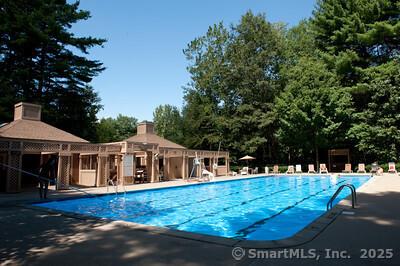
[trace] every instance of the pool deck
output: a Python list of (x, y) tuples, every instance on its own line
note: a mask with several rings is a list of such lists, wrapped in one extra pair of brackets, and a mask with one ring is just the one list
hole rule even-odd
[[(161, 231), (133, 226), (129, 223), (117, 221), (102, 221), (98, 219), (84, 219), (24, 207), (21, 203), (38, 199), (37, 191), (14, 194), (0, 194), (0, 265), (11, 265), (169, 265), (263, 265), (267, 264), (280, 265), (311, 265), (315, 264), (334, 265), (400, 265), (400, 176), (393, 174), (385, 174), (373, 178), (358, 190), (358, 207), (354, 210), (350, 209), (348, 213), (342, 213), (327, 227), (312, 240), (293, 249), (316, 250), (321, 257), (319, 262), (313, 259), (255, 259), (245, 256), (240, 260), (234, 260), (232, 256), (232, 247), (210, 243), (206, 241), (188, 239), (183, 236), (165, 234)], [(361, 249), (393, 249), (393, 259), (360, 259)], [(126, 186), (128, 191), (192, 184), (184, 181), (172, 181), (168, 182)], [(68, 191), (51, 191), (48, 197), (52, 199), (81, 196), (82, 192)], [(346, 258), (338, 259), (324, 258), (327, 253), (327, 249), (346, 252)], [(107, 193), (107, 188), (91, 188), (85, 190), (90, 193), (98, 194)], [(217, 180), (237, 179), (237, 177), (222, 177)], [(340, 203), (346, 205), (350, 203), (346, 200)]]

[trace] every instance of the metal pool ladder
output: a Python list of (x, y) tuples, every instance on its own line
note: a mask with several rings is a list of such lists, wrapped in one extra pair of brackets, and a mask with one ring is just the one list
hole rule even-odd
[(342, 190), (346, 187), (347, 187), (351, 190), (352, 200), (352, 208), (354, 209), (357, 202), (356, 188), (355, 187), (353, 184), (344, 184), (340, 186), (330, 199), (327, 204), (327, 211), (333, 208), (332, 207), (333, 202)]

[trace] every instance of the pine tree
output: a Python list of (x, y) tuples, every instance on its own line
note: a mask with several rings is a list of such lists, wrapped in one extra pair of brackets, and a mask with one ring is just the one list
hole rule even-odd
[(15, 0), (11, 1), (0, 0), (0, 107), (0, 121), (11, 121), (13, 104), (19, 101), (24, 101), (41, 104), (44, 108), (43, 119), (53, 125), (85, 138), (92, 139), (95, 135), (96, 114), (101, 107), (99, 97), (88, 84), (94, 77), (105, 69), (100, 61), (86, 59), (89, 48), (103, 44), (106, 40), (90, 37), (76, 37), (70, 30), (72, 25), (81, 20), (87, 20), (90, 16), (89, 12), (79, 9), (79, 1), (71, 4), (64, 0)]

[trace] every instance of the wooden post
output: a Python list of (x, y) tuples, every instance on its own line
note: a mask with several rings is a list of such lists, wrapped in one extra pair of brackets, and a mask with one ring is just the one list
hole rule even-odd
[(158, 158), (156, 158), (154, 149), (153, 148), (152, 157), (152, 170), (151, 179), (151, 183), (158, 182), (159, 164)]
[(187, 166), (186, 160), (186, 156), (183, 152), (182, 157), (182, 177), (184, 180), (187, 179), (186, 170), (186, 164)]
[(136, 153), (133, 153), (133, 169), (132, 173), (133, 171), (132, 183), (136, 182), (135, 181), (136, 175)]
[(152, 154), (149, 154), (151, 153), (146, 151), (145, 156), (146, 166), (147, 178), (149, 178), (150, 177), (152, 181), (152, 171), (153, 173), (152, 166), (153, 165), (152, 158), (153, 158)]
[(229, 175), (230, 169), (230, 167), (229, 156), (226, 156), (225, 159), (226, 171), (227, 175)]
[(99, 187), (100, 186), (105, 186), (107, 183), (107, 179), (109, 178), (110, 174), (109, 160), (109, 156), (107, 155), (103, 155), (103, 154), (98, 156), (97, 167), (97, 175), (96, 182), (95, 186)]

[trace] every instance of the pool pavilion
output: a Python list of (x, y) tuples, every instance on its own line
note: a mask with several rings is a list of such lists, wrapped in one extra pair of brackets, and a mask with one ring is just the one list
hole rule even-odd
[(41, 106), (22, 102), (15, 105), (14, 114), (14, 121), (7, 124), (0, 125), (0, 163), (11, 167), (0, 167), (0, 192), (18, 192), (37, 186), (37, 178), (25, 173), (21, 173), (18, 169), (37, 174), (41, 164), (47, 160), (51, 155), (57, 155), (58, 160), (56, 189), (68, 189), (69, 185), (89, 187), (107, 186), (108, 180), (112, 179), (124, 184), (133, 184), (137, 182), (156, 182), (177, 179), (186, 179), (191, 176), (200, 174), (199, 167), (194, 167), (196, 159), (201, 159), (201, 164), (216, 175), (227, 175), (229, 167), (229, 152), (221, 151), (190, 150), (178, 144), (174, 143), (155, 134), (153, 123), (145, 121), (139, 124), (136, 135), (120, 142), (110, 143), (90, 143), (86, 140), (54, 127), (41, 121)]

